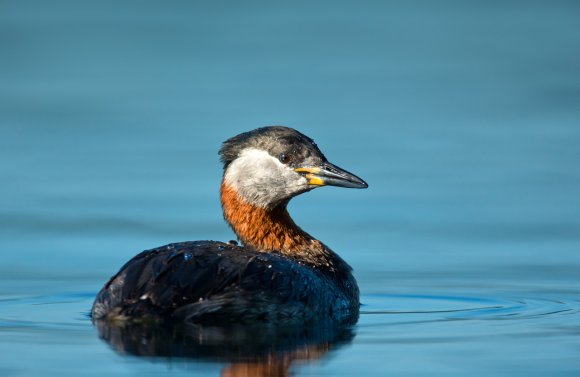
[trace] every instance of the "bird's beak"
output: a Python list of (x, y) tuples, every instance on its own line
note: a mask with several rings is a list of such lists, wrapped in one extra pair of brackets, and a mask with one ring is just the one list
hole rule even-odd
[(303, 174), (308, 181), (308, 184), (318, 186), (333, 186), (349, 188), (367, 188), (368, 184), (360, 178), (328, 162), (324, 162), (320, 166), (310, 167), (301, 167), (294, 169), (294, 171)]

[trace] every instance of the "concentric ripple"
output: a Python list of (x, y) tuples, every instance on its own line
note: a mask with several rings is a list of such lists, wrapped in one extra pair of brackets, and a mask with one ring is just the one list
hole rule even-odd
[(84, 327), (91, 323), (88, 316), (94, 297), (94, 293), (75, 293), (49, 296), (22, 297), (8, 298), (0, 299), (0, 328), (19, 328), (26, 327), (45, 328)]
[(491, 320), (524, 319), (561, 315), (572, 315), (580, 313), (580, 303), (579, 299), (561, 298), (540, 298), (482, 297), (431, 295), (368, 295), (362, 297), (361, 316), (391, 316), (398, 320), (408, 317), (421, 317), (426, 320), (458, 319)]
[[(380, 295), (366, 295), (361, 298), (361, 319), (378, 319), (389, 322), (459, 320), (509, 320), (572, 315), (580, 316), (580, 299), (565, 297), (550, 298), (532, 297), (488, 297), (410, 294), (402, 295), (382, 294)], [(90, 323), (88, 315), (94, 297), (94, 293), (75, 293), (59, 295), (0, 299), (0, 327), (51, 327), (86, 326)]]

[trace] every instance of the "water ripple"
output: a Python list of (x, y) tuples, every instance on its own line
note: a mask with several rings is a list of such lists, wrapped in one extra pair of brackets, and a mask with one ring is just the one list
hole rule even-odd
[[(571, 316), (578, 317), (580, 313), (580, 300), (576, 298), (560, 297), (555, 298), (529, 297), (492, 297), (409, 294), (404, 295), (386, 294), (362, 296), (361, 317), (359, 325), (366, 326), (376, 322), (403, 323), (457, 320), (519, 320)], [(28, 327), (43, 328), (88, 326), (90, 323), (88, 315), (94, 296), (94, 292), (31, 297), (13, 297), (0, 299), (0, 328)]]
[(484, 320), (501, 320), (528, 319), (542, 317), (550, 317), (558, 315), (574, 315), (580, 313), (580, 301), (576, 299), (562, 298), (508, 298), (436, 295), (369, 295), (362, 298), (361, 316), (394, 316), (400, 319), (419, 316), (426, 320), (442, 320), (461, 319)]

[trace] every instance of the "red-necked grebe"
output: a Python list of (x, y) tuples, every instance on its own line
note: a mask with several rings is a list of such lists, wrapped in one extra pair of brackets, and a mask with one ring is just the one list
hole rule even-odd
[(91, 311), (93, 319), (145, 319), (216, 324), (244, 322), (302, 322), (319, 319), (339, 320), (358, 315), (359, 305), (359, 290), (349, 265), (328, 247), (298, 227), (289, 216), (286, 208), (290, 198), (318, 187), (327, 185), (354, 188), (369, 187), (362, 179), (328, 162), (313, 140), (291, 128), (276, 126), (261, 128), (238, 135), (224, 142), (219, 154), (225, 168), (221, 187), (221, 201), (224, 217), (244, 246), (212, 241), (202, 241), (175, 243), (142, 252), (129, 261), (105, 285), (96, 298)]

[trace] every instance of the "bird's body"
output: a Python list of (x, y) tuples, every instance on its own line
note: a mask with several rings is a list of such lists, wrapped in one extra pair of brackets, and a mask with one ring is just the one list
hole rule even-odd
[(177, 243), (142, 252), (125, 264), (100, 291), (93, 305), (92, 313), (93, 319), (146, 319), (213, 324), (248, 322), (299, 323), (320, 319), (341, 321), (358, 316), (359, 290), (349, 265), (328, 247), (305, 232), (292, 221), (286, 209), (288, 201), (294, 196), (325, 184), (338, 186), (364, 188), (367, 184), (359, 178), (327, 162), (312, 140), (294, 130), (283, 127), (267, 127), (239, 135), (225, 142), (220, 152), (224, 166), (224, 177), (221, 188), (221, 200), (225, 218), (244, 246), (211, 241), (201, 241)]
[(105, 287), (93, 309), (93, 316), (100, 318), (109, 315), (118, 319), (147, 317), (152, 319), (169, 318), (176, 321), (201, 322), (207, 324), (221, 324), (247, 322), (289, 322), (314, 320), (319, 316), (339, 321), (351, 317), (358, 309), (351, 304), (358, 300), (358, 291), (349, 290), (350, 296), (332, 282), (338, 278), (343, 278), (345, 283), (356, 287), (356, 283), (349, 273), (338, 276), (299, 264), (295, 260), (276, 253), (267, 254), (250, 250), (239, 246), (212, 241), (196, 241), (172, 244), (143, 252), (132, 259), (121, 270)]

